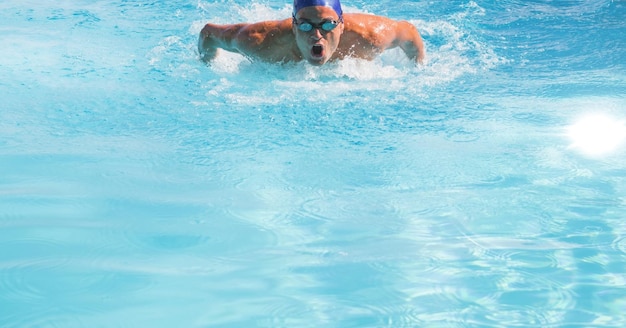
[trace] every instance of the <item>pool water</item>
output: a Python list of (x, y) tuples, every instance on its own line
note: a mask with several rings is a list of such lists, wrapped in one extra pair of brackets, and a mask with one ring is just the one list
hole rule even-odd
[(284, 18), (290, 15), (290, 2), (274, 0), (165, 1), (129, 0), (61, 0), (57, 1), (9, 0), (0, 3), (0, 173), (0, 327), (625, 327), (626, 319), (626, 2), (614, 0), (344, 1), (344, 11), (372, 13), (410, 21), (421, 31), (428, 51), (426, 65), (416, 67), (399, 51), (391, 49), (373, 62), (350, 60), (315, 68), (305, 63), (278, 65), (251, 62), (238, 54), (222, 53), (210, 66), (199, 62), (196, 50), (197, 35), (205, 22), (228, 23)]

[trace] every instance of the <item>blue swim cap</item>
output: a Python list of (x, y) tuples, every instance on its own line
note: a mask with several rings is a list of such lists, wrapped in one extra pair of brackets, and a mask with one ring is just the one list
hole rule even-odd
[(301, 9), (306, 7), (317, 6), (324, 6), (331, 7), (338, 15), (340, 20), (342, 20), (342, 14), (343, 14), (340, 2), (340, 0), (294, 0), (293, 18), (295, 18), (297, 12)]

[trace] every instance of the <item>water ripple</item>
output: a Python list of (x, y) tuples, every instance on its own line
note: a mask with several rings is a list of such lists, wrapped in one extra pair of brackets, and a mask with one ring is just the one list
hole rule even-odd
[[(92, 300), (98, 298), (99, 292), (92, 289), (92, 281), (87, 277), (98, 277), (99, 274), (92, 272), (89, 267), (78, 265), (82, 262), (67, 245), (59, 241), (29, 238), (21, 238), (2, 243), (2, 249), (12, 251), (8, 254), (0, 254), (0, 302), (4, 308), (8, 310), (9, 315), (1, 317), (0, 324), (4, 327), (19, 327), (80, 325), (80, 316), (97, 313), (97, 303)], [(101, 291), (110, 291), (110, 287)]]
[(86, 325), (82, 318), (95, 314), (93, 310), (78, 309), (71, 307), (64, 307), (52, 305), (45, 307), (34, 307), (26, 312), (22, 312), (10, 313), (6, 316), (0, 319), (0, 323), (3, 328), (40, 327), (84, 327)]
[(623, 254), (624, 255), (626, 255), (626, 236), (621, 236), (612, 243), (613, 248), (617, 250)]
[(267, 313), (267, 319), (261, 321), (262, 325), (274, 327), (304, 327), (314, 322), (320, 322), (323, 318), (322, 313), (316, 310), (315, 305), (306, 303), (311, 303), (310, 300), (302, 299), (296, 296), (292, 296), (273, 302), (269, 302), (264, 305), (263, 313)]
[(0, 276), (0, 287), (3, 291), (1, 298), (21, 300), (27, 300), (40, 299), (46, 296), (46, 288), (49, 286), (39, 279), (42, 275), (51, 270), (55, 270), (68, 264), (70, 260), (68, 256), (59, 254), (55, 254), (60, 248), (60, 243), (41, 240), (30, 239), (32, 240), (15, 240), (8, 242), (4, 242), (2, 246), (3, 250), (11, 250), (12, 255), (6, 255), (2, 257)]

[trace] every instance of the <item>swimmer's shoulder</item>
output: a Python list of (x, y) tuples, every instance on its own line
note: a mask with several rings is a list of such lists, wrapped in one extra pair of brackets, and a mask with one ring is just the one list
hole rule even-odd
[(292, 19), (283, 19), (285, 20), (265, 21), (246, 25), (240, 32), (238, 36), (238, 47), (242, 53), (248, 54), (252, 57), (258, 59), (271, 62), (291, 61), (297, 59), (293, 49), (295, 44), (292, 29)]
[(368, 39), (376, 38), (384, 35), (396, 29), (398, 22), (387, 17), (370, 14), (360, 13), (351, 13), (349, 14), (344, 14), (344, 30), (353, 36), (357, 36)]
[(344, 22), (346, 27), (351, 26), (368, 26), (384, 24), (392, 24), (396, 22), (396, 21), (392, 19), (387, 17), (364, 13), (344, 13), (343, 18), (344, 16)]
[(281, 35), (291, 31), (292, 24), (291, 23), (292, 19), (284, 19), (282, 20), (276, 20), (262, 21), (254, 23), (244, 24), (240, 32), (241, 34), (248, 35), (260, 34), (263, 35)]
[(292, 36), (291, 27), (291, 19), (265, 21), (248, 24), (244, 24), (237, 34), (237, 38), (240, 45), (244, 45), (250, 47), (256, 47), (265, 45), (268, 46), (281, 44), (289, 40), (290, 36)]

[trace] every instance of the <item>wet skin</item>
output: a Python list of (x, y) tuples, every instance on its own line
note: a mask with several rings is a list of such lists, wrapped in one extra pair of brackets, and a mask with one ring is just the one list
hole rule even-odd
[[(251, 59), (269, 62), (296, 62), (305, 60), (311, 64), (318, 66), (329, 62), (351, 57), (371, 60), (387, 49), (400, 47), (408, 57), (418, 63), (422, 63), (425, 57), (424, 45), (418, 30), (411, 24), (405, 21), (398, 21), (380, 16), (365, 14), (343, 14), (343, 21), (330, 31), (323, 30), (320, 25), (328, 21), (340, 21), (337, 14), (331, 7), (315, 6), (301, 9), (295, 16), (295, 22), (292, 18), (276, 21), (266, 21), (249, 24), (243, 23), (222, 25), (206, 24), (200, 34), (198, 46), (202, 61), (209, 62), (217, 56), (219, 49), (239, 53)], [(315, 27), (309, 31), (302, 31), (297, 26), (303, 23), (310, 23)]]

